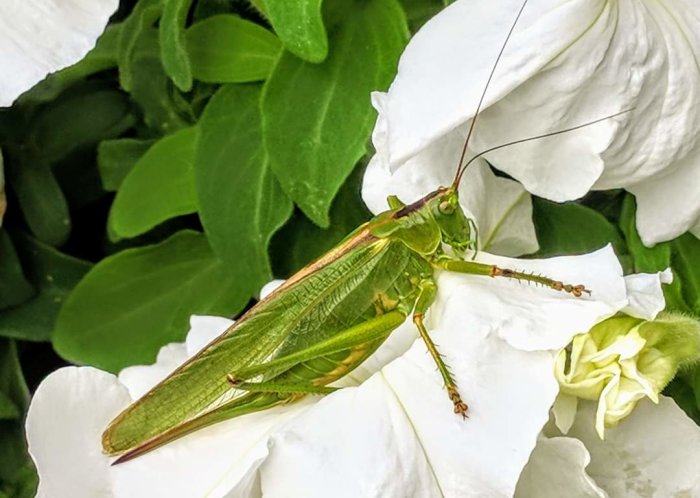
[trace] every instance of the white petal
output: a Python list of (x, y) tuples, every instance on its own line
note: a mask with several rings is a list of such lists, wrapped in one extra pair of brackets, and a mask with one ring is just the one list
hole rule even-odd
[(519, 480), (515, 496), (517, 498), (557, 498), (568, 496), (579, 498), (604, 498), (608, 496), (595, 483), (586, 472), (586, 467), (590, 461), (590, 455), (582, 443), (575, 438), (561, 437), (548, 438), (541, 435)]
[(260, 292), (260, 300), (266, 297), (273, 292), (284, 283), (284, 280), (273, 280), (264, 285)]
[(270, 497), (303, 496), (307, 498), (332, 496), (343, 497), (381, 497), (434, 496), (438, 494), (438, 487), (430, 465), (399, 401), (381, 376), (377, 375), (358, 388), (348, 388), (329, 396), (292, 423), (290, 428), (272, 438), (270, 450), (271, 457), (262, 465), (261, 475), (263, 496)]
[[(454, 3), (432, 19), (413, 37), (400, 60), (397, 77), (390, 88), (384, 107), (389, 155), (392, 166), (400, 164), (432, 142), (472, 117), (491, 70), (507, 33), (522, 2), (518, 0), (509, 0), (495, 3), (487, 0), (463, 0)], [(521, 84), (547, 64), (564, 48), (577, 38), (585, 28), (580, 21), (588, 15), (579, 11), (589, 9), (592, 16), (598, 8), (582, 6), (577, 10), (568, 5), (557, 8), (554, 1), (532, 1), (527, 7), (500, 63), (486, 97), (485, 108)], [(578, 13), (578, 18), (567, 14), (572, 10)]]
[(40, 481), (37, 496), (47, 498), (113, 498), (109, 459), (102, 454), (101, 435), (108, 422), (122, 410), (130, 401), (126, 388), (118, 382), (115, 376), (89, 367), (66, 367), (53, 372), (40, 385), (34, 395), (27, 415), (26, 428), (29, 450), (38, 470)]
[(385, 378), (401, 402), (432, 467), (445, 496), (469, 496), (476, 488), (486, 496), (512, 496), (519, 476), (535, 444), (537, 435), (548, 418), (548, 411), (558, 392), (558, 386), (552, 374), (553, 359), (551, 354), (544, 352), (523, 352), (512, 348), (498, 337), (490, 326), (478, 320), (464, 321), (468, 316), (452, 305), (439, 320), (440, 326), (430, 333), (454, 372), (462, 397), (470, 405), (469, 418), (464, 420), (454, 414), (434, 364), (420, 341), (403, 357), (384, 369)]
[(539, 248), (532, 218), (532, 198), (518, 182), (496, 176), (485, 162), (479, 161), (470, 165), (462, 180), (460, 195), (467, 211), (473, 215), (479, 229), (480, 247), (486, 251), (505, 256), (518, 256), (535, 252)]
[(96, 40), (103, 31), (110, 16), (118, 6), (118, 0), (11, 0), (0, 4), (0, 86), (0, 107), (11, 105), (17, 97), (43, 79), (47, 74), (70, 65), (80, 60), (95, 44)]
[(256, 469), (267, 455), (267, 438), (276, 428), (314, 404), (316, 400), (309, 399), (298, 403), (232, 419), (198, 431), (191, 435), (175, 441), (136, 459), (114, 467), (114, 490), (116, 498), (143, 498), (166, 495), (170, 498), (195, 498), (199, 497), (216, 498), (227, 496), (246, 496), (256, 488)]
[(625, 308), (622, 311), (632, 316), (649, 320), (653, 320), (659, 312), (665, 310), (665, 299), (663, 293), (662, 284), (672, 283), (673, 275), (670, 269), (653, 274), (638, 274), (628, 275), (624, 277), (628, 295), (629, 305)]
[(551, 410), (556, 428), (563, 434), (567, 434), (574, 422), (576, 414), (578, 402), (578, 398), (577, 397), (560, 392), (555, 401)]
[[(451, 305), (462, 308), (465, 313), (493, 324), (499, 335), (515, 348), (526, 350), (557, 350), (569, 343), (574, 334), (587, 331), (597, 322), (614, 314), (627, 304), (626, 291), (621, 269), (612, 249), (608, 246), (590, 254), (579, 256), (567, 256), (540, 260), (510, 259), (482, 253), (476, 258), (480, 261), (495, 264), (501, 267), (543, 275), (572, 284), (585, 284), (593, 294), (576, 298), (566, 293), (518, 282), (505, 278), (493, 278), (442, 272), (439, 283), (445, 292)], [(465, 322), (465, 328), (470, 329), (469, 323)]]
[(645, 245), (651, 246), (659, 242), (669, 240), (687, 231), (700, 221), (700, 164), (700, 150), (698, 153), (685, 157), (676, 164), (674, 170), (663, 175), (659, 174), (642, 182), (626, 188), (635, 195), (637, 203), (636, 223), (640, 237)]
[(690, 230), (693, 235), (694, 235), (698, 238), (700, 238), (700, 219), (697, 224)]
[(138, 365), (125, 368), (118, 375), (119, 381), (128, 388), (130, 396), (134, 400), (138, 399), (173, 371), (188, 358), (187, 351), (184, 343), (172, 343), (164, 346), (160, 349), (154, 364), (150, 365)]
[(193, 356), (202, 349), (210, 342), (220, 335), (235, 322), (227, 318), (215, 316), (193, 315), (190, 319), (190, 329), (187, 335), (186, 339), (187, 357)]
[(577, 420), (570, 434), (581, 440), (589, 450), (592, 460), (587, 473), (613, 498), (663, 498), (673, 496), (700, 496), (700, 490), (700, 428), (669, 398), (661, 396), (659, 405), (654, 405), (650, 400), (644, 399), (640, 401), (634, 411), (616, 427), (606, 430), (606, 441), (600, 441), (593, 428), (595, 405), (589, 402), (582, 402)]
[(260, 488), (259, 470), (260, 464), (264, 461), (269, 452), (265, 451), (258, 460), (254, 461), (245, 475), (238, 480), (233, 489), (232, 489), (226, 494), (224, 498), (262, 498), (262, 492)]

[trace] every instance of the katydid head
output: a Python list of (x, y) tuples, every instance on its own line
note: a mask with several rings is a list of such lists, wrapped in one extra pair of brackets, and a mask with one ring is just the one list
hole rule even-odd
[(456, 188), (451, 187), (446, 189), (429, 202), (429, 206), (433, 216), (440, 229), (442, 242), (450, 246), (453, 250), (459, 254), (463, 254), (467, 249), (476, 249), (476, 228), (473, 221), (467, 217), (459, 203), (458, 193)]

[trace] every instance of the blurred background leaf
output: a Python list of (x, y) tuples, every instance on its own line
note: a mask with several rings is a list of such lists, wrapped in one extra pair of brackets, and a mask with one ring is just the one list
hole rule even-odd
[(576, 203), (569, 203), (559, 204), (539, 198), (533, 198), (533, 217), (540, 249), (534, 256), (541, 257), (546, 257), (564, 254), (585, 254), (601, 248), (608, 244), (612, 244), (618, 254), (625, 252), (624, 243), (616, 226), (611, 223), (602, 215), (593, 209)]
[(257, 24), (233, 15), (218, 15), (204, 20), (195, 24), (187, 30), (187, 47), (194, 76), (201, 81), (213, 83), (240, 83), (263, 80), (268, 77), (281, 50), (281, 44), (276, 36)]
[(196, 159), (196, 182), (202, 223), (214, 251), (222, 262), (227, 275), (236, 282), (238, 291), (247, 298), (254, 296), (262, 286), (273, 278), (267, 250), (271, 235), (282, 226), (292, 213), (292, 204), (271, 172), (268, 155), (263, 145), (261, 119), (259, 107), (260, 87), (251, 85), (228, 85), (221, 88), (210, 101), (200, 121), (200, 135)]
[(21, 260), (35, 291), (30, 298), (26, 300), (19, 306), (3, 310), (0, 314), (0, 336), (31, 341), (49, 341), (52, 333), (56, 317), (67, 296), (87, 272), (92, 265), (82, 260), (64, 254), (52, 247), (37, 240), (26, 234), (17, 234), (15, 240), (21, 255)]
[(292, 2), (285, 0), (259, 0), (252, 3), (261, 10), (261, 13), (267, 17), (287, 50), (296, 56), (309, 62), (318, 63), (323, 62), (328, 53), (328, 41), (322, 13), (322, 0), (299, 0)]
[(311, 64), (287, 52), (283, 53), (264, 87), (262, 107), (264, 137), (272, 168), (286, 193), (312, 221), (323, 228), (330, 224), (328, 213), (332, 200), (358, 160), (367, 152), (367, 143), (376, 114), (370, 104), (370, 91), (386, 88), (392, 79), (399, 56), (408, 36), (404, 14), (396, 0), (371, 0), (359, 3), (335, 2), (333, 14), (340, 19), (328, 29), (332, 48), (322, 64)]
[(196, 212), (197, 206), (194, 182), (194, 158), (197, 127), (188, 127), (180, 130), (157, 141), (136, 163), (123, 179), (111, 208), (109, 222), (112, 233), (119, 237), (127, 238), (142, 234), (160, 223), (173, 217)]
[(135, 363), (145, 364), (154, 362), (158, 350), (165, 343), (183, 341), (192, 314), (228, 314), (231, 309), (239, 308), (248, 300), (237, 292), (236, 283), (227, 278), (222, 264), (212, 252), (205, 235), (192, 231), (180, 231), (160, 244), (125, 250), (106, 258), (92, 268), (75, 288), (60, 311), (53, 336), (54, 347), (65, 358), (77, 364), (89, 364), (113, 372)]

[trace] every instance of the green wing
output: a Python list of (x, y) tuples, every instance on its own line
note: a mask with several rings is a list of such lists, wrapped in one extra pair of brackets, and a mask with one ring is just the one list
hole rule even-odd
[[(376, 295), (391, 286), (411, 260), (410, 252), (403, 245), (359, 234), (291, 278), (285, 285), (259, 303), (214, 341), (124, 411), (108, 426), (103, 435), (103, 449), (110, 454), (117, 454), (142, 445), (167, 432), (183, 432), (189, 423), (224, 405), (230, 405), (231, 388), (226, 379), (227, 374), (282, 354), (289, 354), (334, 334), (361, 320), (372, 310)], [(274, 405), (274, 394), (243, 394), (239, 404), (240, 408), (227, 418)]]

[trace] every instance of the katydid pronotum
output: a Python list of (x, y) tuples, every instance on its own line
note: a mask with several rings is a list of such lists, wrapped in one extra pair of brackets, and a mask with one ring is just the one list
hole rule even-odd
[(425, 327), (423, 317), (436, 296), (437, 286), (434, 275), (437, 270), (531, 282), (578, 297), (589, 291), (581, 284), (574, 285), (543, 276), (528, 274), (464, 258), (466, 251), (477, 251), (477, 235), (474, 222), (467, 217), (459, 204), (458, 187), (463, 174), (470, 163), (487, 152), (516, 143), (568, 132), (600, 121), (500, 145), (477, 154), (465, 163), (465, 154), (490, 81), (501, 55), (526, 4), (525, 0), (508, 34), (489, 76), (466, 137), (452, 184), (435, 190), (412, 204), (406, 205), (393, 195), (388, 198), (389, 209), (356, 229), (333, 249), (301, 270), (268, 296), (259, 302), (222, 334), (115, 418), (106, 429), (102, 438), (103, 450), (110, 455), (122, 454), (115, 463), (126, 461), (199, 429), (224, 420), (295, 401), (307, 395), (326, 394), (335, 390), (329, 385), (345, 376), (365, 360), (410, 316), (436, 365), (456, 414), (465, 418), (468, 408), (449, 369)]

